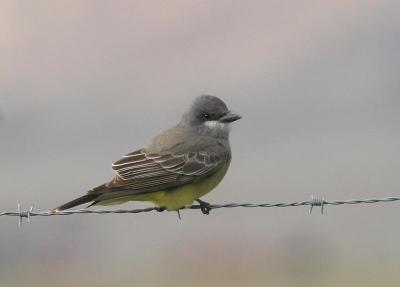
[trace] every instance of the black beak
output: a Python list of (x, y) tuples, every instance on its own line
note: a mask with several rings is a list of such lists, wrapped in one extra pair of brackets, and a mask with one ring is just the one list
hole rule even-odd
[(225, 123), (230, 123), (238, 120), (241, 119), (241, 116), (238, 115), (230, 112), (226, 114), (219, 119), (220, 122)]

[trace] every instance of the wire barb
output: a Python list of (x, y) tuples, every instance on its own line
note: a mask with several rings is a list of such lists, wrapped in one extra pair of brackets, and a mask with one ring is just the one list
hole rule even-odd
[(19, 227), (23, 226), (22, 225), (23, 218), (27, 218), (27, 223), (30, 223), (31, 214), (33, 210), (34, 206), (32, 205), (28, 210), (24, 211), (21, 210), (21, 206), (19, 203), (17, 206), (19, 219), (18, 224)]
[[(238, 208), (236, 207), (248, 208), (284, 207), (310, 206), (309, 213), (312, 213), (313, 208), (316, 206), (320, 206), (322, 215), (326, 205), (343, 205), (366, 204), (384, 203), (400, 201), (400, 197), (390, 197), (375, 199), (361, 199), (339, 200), (328, 201), (321, 197), (316, 197), (312, 196), (311, 200), (288, 203), (239, 203), (217, 204), (211, 204), (206, 206), (210, 210), (224, 208)], [(33, 212), (33, 205), (27, 211), (22, 211), (19, 203), (17, 212), (0, 212), (0, 216), (15, 216), (19, 217), (19, 226), (22, 226), (23, 218), (27, 218), (27, 222), (29, 223), (32, 216), (57, 216), (77, 214), (133, 214), (165, 210), (156, 207), (152, 207), (140, 209), (132, 209), (128, 210), (124, 209), (114, 210), (107, 210), (101, 209), (95, 210), (83, 209), (62, 211), (55, 213), (51, 211)], [(181, 209), (202, 209), (201, 205), (193, 205)]]
[(311, 198), (309, 214), (311, 214), (314, 206), (321, 206), (321, 214), (325, 213), (324, 212), (324, 208), (325, 200), (323, 197), (314, 197), (312, 194)]

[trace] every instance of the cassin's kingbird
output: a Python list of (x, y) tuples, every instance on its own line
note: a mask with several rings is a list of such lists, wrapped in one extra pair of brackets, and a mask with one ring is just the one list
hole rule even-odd
[(147, 146), (124, 156), (113, 164), (112, 168), (116, 173), (115, 177), (110, 181), (91, 190), (85, 195), (53, 209), (54, 213), (82, 204), (92, 202), (92, 205), (103, 205), (118, 204), (130, 201), (149, 201), (154, 203), (159, 209), (176, 210), (192, 204), (195, 200), (199, 202), (203, 213), (208, 213), (207, 203), (198, 199), (217, 186), (227, 172), (231, 159), (231, 151), (229, 141), (229, 124), (241, 118), (240, 116), (230, 112), (224, 102), (215, 96), (203, 95), (195, 99), (190, 108), (183, 116), (179, 124), (155, 137)]

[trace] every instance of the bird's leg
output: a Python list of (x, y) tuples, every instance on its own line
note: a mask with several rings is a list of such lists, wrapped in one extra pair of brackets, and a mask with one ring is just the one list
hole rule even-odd
[[(158, 212), (162, 212), (166, 210), (168, 210), (164, 207), (154, 207), (154, 211), (155, 210)], [(180, 209), (176, 210), (179, 220), (181, 220), (180, 210), (178, 210)]]
[(199, 199), (197, 199), (195, 200), (199, 203), (200, 207), (201, 210), (203, 214), (208, 215), (209, 215), (209, 214), (211, 210), (210, 206), (211, 204), (207, 202), (203, 201)]

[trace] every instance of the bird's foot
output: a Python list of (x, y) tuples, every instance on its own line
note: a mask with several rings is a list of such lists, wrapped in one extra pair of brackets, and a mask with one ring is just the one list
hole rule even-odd
[[(167, 208), (163, 207), (154, 207), (154, 211), (155, 210), (158, 212), (162, 212), (167, 210)], [(178, 210), (180, 209), (176, 210), (179, 220), (181, 220), (180, 210)]]
[(181, 216), (179, 208), (178, 210), (176, 210), (179, 220), (181, 220)]
[(199, 199), (195, 200), (199, 203), (200, 207), (201, 210), (203, 214), (208, 215), (209, 215), (209, 214), (212, 209), (210, 206), (211, 204), (207, 202), (203, 201)]

